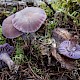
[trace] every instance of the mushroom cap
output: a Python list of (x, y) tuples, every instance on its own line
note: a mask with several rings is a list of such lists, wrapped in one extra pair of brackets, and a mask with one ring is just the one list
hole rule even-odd
[(68, 40), (65, 41), (64, 41), (60, 44), (58, 49), (60, 53), (61, 54), (70, 58), (75, 59), (79, 59), (80, 57), (80, 47), (77, 43), (76, 46), (72, 46), (74, 45), (70, 43), (72, 42)]
[(3, 35), (7, 38), (15, 38), (23, 34), (23, 33), (19, 31), (15, 28), (13, 27), (12, 20), (14, 16), (14, 14), (10, 16), (5, 19), (2, 24), (2, 31)]
[(2, 45), (0, 45), (0, 54), (5, 53), (7, 53), (9, 55), (13, 52), (14, 48), (15, 47), (11, 46), (7, 43), (6, 43)]
[(26, 8), (18, 12), (16, 12), (14, 18), (12, 19), (12, 23), (15, 28), (20, 31), (24, 33), (27, 33), (36, 32), (41, 26), (46, 19), (47, 16), (46, 15), (45, 11), (43, 9), (36, 7), (26, 7)]
[[(7, 55), (11, 55), (12, 51), (13, 53), (14, 48), (15, 47), (11, 46), (7, 43), (6, 43), (2, 45), (0, 45), (0, 54), (4, 54), (7, 53)], [(8, 65), (3, 61), (1, 60), (2, 56), (0, 56), (0, 69), (6, 66)]]

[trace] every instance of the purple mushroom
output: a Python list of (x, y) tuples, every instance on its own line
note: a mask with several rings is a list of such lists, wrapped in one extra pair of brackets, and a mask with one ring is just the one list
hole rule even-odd
[(15, 28), (20, 31), (24, 33), (30, 33), (35, 32), (40, 28), (42, 24), (45, 20), (46, 18), (46, 14), (44, 10), (38, 7), (26, 7), (26, 8), (16, 13), (15, 14), (14, 18), (12, 19), (12, 23)]
[[(14, 66), (14, 63), (10, 57), (10, 56), (14, 49), (14, 47), (9, 45), (10, 44), (6, 43), (2, 45), (0, 45), (0, 59), (1, 63), (3, 63), (5, 62), (8, 66), (10, 70), (14, 68), (15, 64)], [(1, 65), (3, 66), (4, 64)]]
[(14, 16), (14, 14), (10, 16), (5, 19), (2, 24), (2, 31), (3, 35), (7, 38), (12, 38), (10, 39), (15, 38), (19, 36), (22, 35), (22, 32), (18, 31), (17, 29), (13, 27), (12, 20)]
[(74, 36), (73, 38), (72, 36), (70, 40), (66, 40), (64, 41), (60, 44), (58, 49), (60, 53), (61, 54), (70, 58), (75, 59), (79, 59), (80, 57), (80, 45), (77, 44), (77, 37)]
[(10, 16), (3, 21), (2, 27), (2, 31), (3, 35), (7, 38), (12, 38), (10, 39), (15, 38), (23, 34), (28, 33), (36, 32), (41, 26), (45, 20), (47, 16), (46, 15), (45, 11), (42, 9), (38, 7), (27, 7), (22, 10), (18, 12), (17, 12), (14, 14)]

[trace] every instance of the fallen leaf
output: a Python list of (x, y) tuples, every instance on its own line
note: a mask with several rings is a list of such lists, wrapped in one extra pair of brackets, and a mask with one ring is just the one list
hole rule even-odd
[(76, 61), (76, 60), (71, 59), (58, 53), (56, 49), (57, 48), (52, 48), (51, 51), (53, 57), (58, 61), (59, 61), (59, 62), (61, 65), (61, 67), (69, 70), (77, 69), (76, 66), (77, 66)]
[(68, 39), (69, 40), (71, 36), (71, 35), (66, 29), (60, 28), (55, 28), (52, 32), (52, 36), (56, 41), (58, 43), (64, 42), (63, 41)]

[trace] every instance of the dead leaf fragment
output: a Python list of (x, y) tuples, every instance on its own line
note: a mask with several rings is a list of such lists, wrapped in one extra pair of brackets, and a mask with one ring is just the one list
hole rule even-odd
[(66, 69), (71, 70), (76, 69), (77, 63), (76, 65), (76, 60), (71, 59), (62, 55), (59, 54), (56, 50), (56, 48), (52, 48), (51, 52), (53, 57), (58, 61), (61, 63), (61, 67)]

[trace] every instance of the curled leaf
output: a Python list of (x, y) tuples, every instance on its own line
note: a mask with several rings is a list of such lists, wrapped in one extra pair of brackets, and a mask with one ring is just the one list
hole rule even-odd
[(66, 69), (71, 70), (76, 69), (76, 67), (77, 65), (75, 60), (69, 58), (59, 54), (56, 50), (56, 48), (52, 48), (51, 52), (53, 57), (58, 61), (59, 61), (59, 62), (61, 65), (61, 67)]

